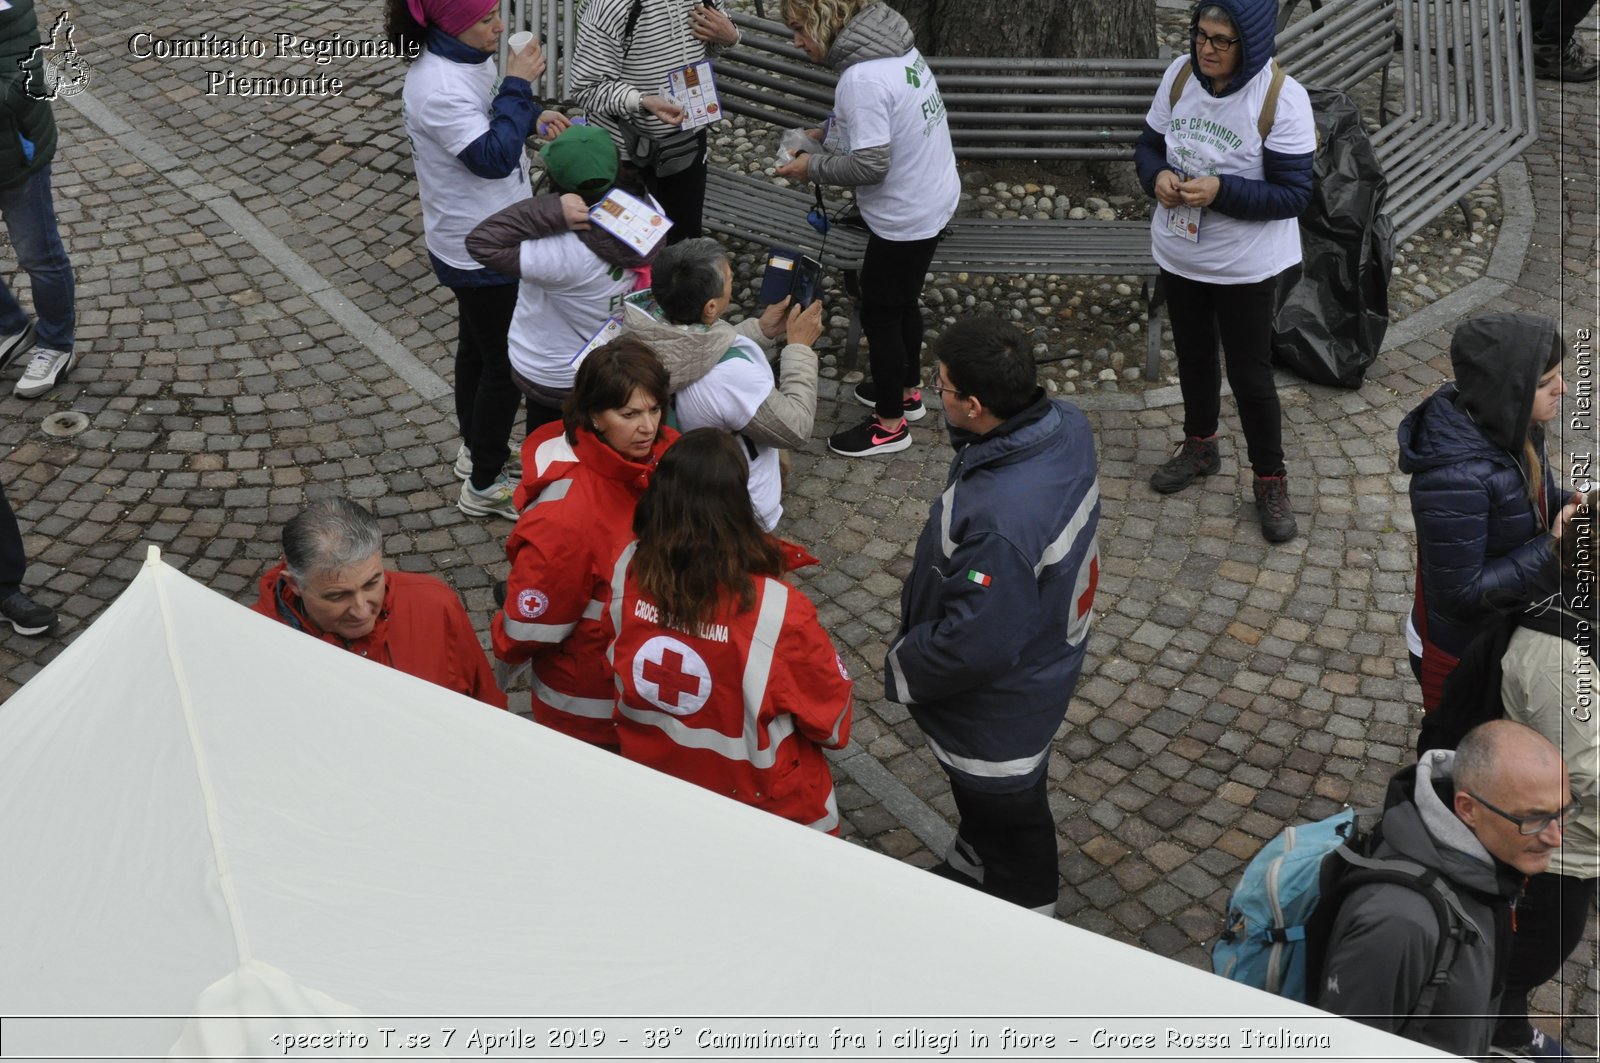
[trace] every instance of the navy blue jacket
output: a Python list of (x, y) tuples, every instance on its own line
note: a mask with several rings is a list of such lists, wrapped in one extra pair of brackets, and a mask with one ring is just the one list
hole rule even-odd
[[(1263, 180), (1254, 180), (1228, 174), (1219, 175), (1220, 189), (1210, 208), (1240, 220), (1265, 221), (1299, 217), (1309, 202), (1313, 181), (1313, 154), (1287, 155), (1263, 147)], [(1210, 78), (1201, 73), (1191, 42), (1191, 75), (1204, 90), (1220, 97), (1239, 92), (1264, 68), (1275, 52), (1276, 0), (1208, 0), (1206, 5), (1197, 5), (1190, 22), (1193, 30), (1201, 6), (1219, 6), (1228, 13), (1239, 35), (1242, 52), (1240, 69), (1220, 93), (1215, 92)], [(1155, 179), (1163, 169), (1168, 169), (1166, 135), (1146, 124), (1135, 146), (1135, 160), (1138, 177), (1147, 195), (1153, 196)]]
[[(1534, 601), (1557, 589), (1549, 525), (1566, 501), (1544, 454), (1542, 429), (1529, 425), (1536, 384), (1547, 368), (1556, 338), (1554, 322), (1524, 314), (1493, 314), (1464, 321), (1453, 334), (1450, 357), (1458, 379), (1445, 384), (1405, 417), (1398, 430), (1400, 471), (1411, 474), (1410, 497), (1416, 531), (1421, 596), (1415, 608), (1425, 610), (1427, 639), (1447, 654), (1459, 657), (1476, 629), (1497, 604)], [(1522, 440), (1531, 437), (1539, 454), (1544, 484), (1544, 509), (1531, 504)]]
[(1097, 527), (1100, 509), (1093, 435), (1084, 413), (1066, 402), (1047, 400), (1041, 391), (1032, 405), (983, 437), (952, 433), (957, 449), (945, 491), (932, 507), (903, 590), (901, 628), (888, 653), (885, 668), (886, 697), (907, 705), (943, 766), (970, 787), (991, 792), (1018, 792), (1038, 780), (1083, 665), (1098, 573)]

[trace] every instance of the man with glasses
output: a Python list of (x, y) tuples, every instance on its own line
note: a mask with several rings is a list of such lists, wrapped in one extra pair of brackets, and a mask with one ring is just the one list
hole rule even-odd
[(1100, 509), (1093, 435), (1084, 413), (1063, 400), (1051, 400), (1038, 385), (1030, 341), (1014, 326), (993, 317), (962, 318), (932, 345), (939, 372), (925, 386), (940, 398), (955, 454), (947, 488), (932, 506), (902, 593), (900, 630), (890, 646), (885, 665), (886, 698), (905, 704), (949, 777), (960, 821), (957, 836), (935, 873), (1040, 912), (1053, 915), (1059, 890), (1057, 834), (1046, 791), (1049, 755), (1083, 665), (1098, 574), (1097, 527)]
[(1441, 927), (1429, 900), (1413, 886), (1385, 882), (1357, 886), (1340, 906), (1329, 937), (1318, 1006), (1460, 1056), (1484, 1056), (1490, 1049), (1514, 924), (1513, 903), (1530, 877), (1544, 873), (1562, 839), (1562, 826), (1578, 811), (1561, 754), (1549, 740), (1527, 726), (1505, 719), (1487, 722), (1467, 733), (1456, 750), (1432, 750), (1391, 779), (1376, 857), (1410, 860), (1435, 873), (1452, 892), (1459, 909), (1451, 932), (1460, 936), (1449, 971), (1428, 1015), (1411, 1016), (1439, 950)]

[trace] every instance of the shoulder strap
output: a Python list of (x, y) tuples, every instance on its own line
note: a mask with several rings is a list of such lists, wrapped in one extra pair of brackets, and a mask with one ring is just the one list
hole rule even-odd
[(1595, 653), (1595, 642), (1593, 626), (1582, 622), (1562, 608), (1555, 606), (1542, 607), (1538, 603), (1515, 615), (1515, 625), (1539, 632), (1555, 636), (1575, 645), (1593, 660)]
[(1175, 77), (1169, 93), (1169, 110), (1175, 107), (1192, 73), (1192, 63), (1185, 63)]
[[(1453, 889), (1434, 870), (1405, 859), (1371, 857), (1355, 852), (1348, 844), (1335, 851), (1332, 858), (1343, 860), (1352, 869), (1337, 879), (1331, 892), (1324, 895), (1317, 914), (1326, 920), (1320, 924), (1324, 933), (1331, 932), (1333, 914), (1351, 891), (1366, 884), (1396, 884), (1411, 888), (1428, 900), (1437, 921), (1438, 935), (1431, 970), (1397, 1034), (1413, 1021), (1431, 1014), (1439, 992), (1448, 981), (1459, 951), (1471, 932), (1483, 937), (1483, 932), (1467, 915)], [(1325, 940), (1321, 952), (1325, 956)]]
[[(1269, 85), (1257, 123), (1259, 135), (1264, 142), (1274, 125), (1278, 101), (1286, 74), (1283, 68), (1274, 59), (1269, 61), (1272, 73)], [(1169, 92), (1169, 110), (1175, 107), (1192, 73), (1192, 65), (1186, 63), (1175, 77)]]
[(1284, 69), (1273, 59), (1269, 61), (1272, 71), (1268, 90), (1258, 120), (1258, 130), (1263, 144), (1274, 125), (1279, 96), (1286, 75)]

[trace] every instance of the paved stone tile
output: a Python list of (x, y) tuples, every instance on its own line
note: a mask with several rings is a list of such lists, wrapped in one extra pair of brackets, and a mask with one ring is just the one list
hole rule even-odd
[[(440, 378), (450, 377), (455, 309), (427, 266), (407, 145), (398, 119), (399, 66), (359, 60), (329, 64), (348, 83), (342, 96), (279, 100), (207, 95), (203, 62), (136, 58), (126, 46), (135, 29), (180, 37), (262, 24), (258, 8), (223, 0), (200, 13), (176, 0), (114, 1), (75, 15), (94, 97), (172, 161), (158, 166), (65, 102), (55, 108), (62, 135), (55, 175), (57, 209), (78, 277), (81, 367), (70, 383), (31, 403), (0, 390), (0, 476), (23, 525), (32, 587), (64, 617), (59, 639), (0, 638), (0, 698), (15, 690), (83, 629), (133, 575), (151, 541), (178, 567), (243, 602), (277, 552), (277, 527), (309, 498), (341, 489), (369, 501), (384, 520), (388, 550), (404, 567), (435, 572), (453, 584), (486, 631), (492, 581), (503, 576), (503, 525), (468, 520), (454, 508), (454, 421), (449, 399), (426, 401), (210, 205), (224, 191)], [(1418, 716), (1402, 635), (1415, 561), (1405, 479), (1392, 466), (1398, 420), (1448, 374), (1446, 326), (1383, 353), (1357, 392), (1302, 386), (1284, 390), (1285, 440), (1301, 539), (1272, 547), (1260, 541), (1232, 403), (1223, 402), (1223, 472), (1176, 496), (1157, 497), (1144, 480), (1182, 432), (1179, 409), (1091, 410), (1101, 464), (1103, 569), (1089, 663), (1048, 766), (1065, 882), (1057, 910), (1072, 923), (1201, 966), (1238, 867), (1285, 824), (1380, 799), (1385, 777), (1408, 757)], [(821, 439), (860, 415), (825, 382), (814, 441), (795, 457), (782, 532), (809, 545), (825, 564), (801, 575), (859, 684), (855, 742), (941, 817), (955, 818), (945, 779), (904, 707), (882, 701), (881, 666), (910, 552), (949, 461), (937, 416), (913, 426), (914, 447), (888, 461), (841, 459)], [(1537, 213), (1520, 281), (1480, 306), (1559, 315), (1567, 332), (1596, 318), (1596, 89), (1540, 84), (1546, 137), (1526, 155)], [(882, 800), (836, 769), (846, 839), (924, 868), (939, 858)], [(1594, 925), (1583, 949), (1535, 1000), (1574, 1048), (1595, 1051)], [(381, 5), (369, 0), (343, 9), (295, 3), (274, 10), (273, 31), (375, 36)], [(71, 440), (44, 436), (41, 419), (62, 408), (85, 413), (91, 427)], [(318, 72), (270, 58), (234, 64), (241, 75)]]

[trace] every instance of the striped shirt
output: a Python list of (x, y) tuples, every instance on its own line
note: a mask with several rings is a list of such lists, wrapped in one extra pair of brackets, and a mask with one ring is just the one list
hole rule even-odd
[[(571, 84), (574, 100), (617, 139), (616, 115), (630, 118), (648, 135), (662, 137), (678, 129), (641, 110), (640, 101), (644, 95), (665, 95), (668, 71), (720, 54), (724, 47), (699, 41), (690, 32), (689, 15), (698, 0), (637, 0), (643, 5), (625, 56), (624, 36), (629, 15), (636, 0), (588, 0), (579, 15), (576, 46), (571, 61)], [(723, 0), (706, 0), (707, 6), (723, 10)]]

